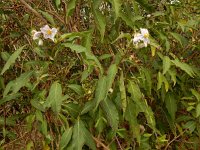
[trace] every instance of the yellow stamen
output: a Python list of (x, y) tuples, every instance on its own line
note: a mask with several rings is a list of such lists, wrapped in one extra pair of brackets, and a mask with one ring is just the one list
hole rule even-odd
[(143, 37), (148, 38), (149, 36), (149, 34), (147, 33), (143, 35), (145, 36)]
[(47, 30), (47, 34), (50, 35), (52, 34), (52, 31), (51, 30)]

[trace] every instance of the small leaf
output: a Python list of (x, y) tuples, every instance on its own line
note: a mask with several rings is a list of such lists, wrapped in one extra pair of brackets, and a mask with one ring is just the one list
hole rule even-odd
[(9, 69), (10, 66), (15, 63), (15, 61), (20, 54), (24, 48), (26, 46), (23, 46), (18, 49), (11, 55), (6, 63), (3, 68), (1, 72), (1, 74), (2, 76), (4, 72)]
[(46, 20), (54, 26), (56, 25), (54, 21), (53, 16), (46, 12), (41, 10), (38, 11), (44, 16)]
[(200, 103), (198, 103), (196, 107), (196, 117), (199, 117), (200, 115)]
[(87, 59), (89, 60), (93, 60), (99, 68), (102, 75), (103, 73), (103, 69), (99, 61), (94, 55), (93, 53), (92, 55), (92, 52), (88, 50), (84, 47), (80, 45), (68, 43), (64, 43), (63, 46), (67, 47), (73, 50), (78, 53), (80, 53), (84, 52), (86, 56)]
[(0, 100), (0, 105), (1, 105), (7, 102), (17, 98), (21, 96), (23, 94), (19, 93), (14, 93), (16, 94), (12, 94), (5, 96), (3, 96), (5, 97)]
[(119, 117), (118, 112), (115, 105), (114, 104), (110, 99), (106, 98), (105, 100), (101, 102), (101, 106), (103, 110), (105, 113), (105, 115), (110, 125), (113, 129), (114, 130), (116, 131), (118, 128), (119, 121)]
[(67, 4), (67, 10), (66, 15), (67, 17), (72, 15), (73, 10), (75, 9), (76, 3), (77, 0), (69, 0), (69, 2)]
[(68, 144), (71, 139), (72, 135), (73, 128), (71, 127), (66, 130), (65, 131), (62, 135), (60, 142), (60, 150), (63, 150)]
[(171, 35), (178, 41), (179, 41), (179, 42), (182, 46), (186, 46), (188, 42), (188, 40), (184, 37), (181, 35), (177, 33), (170, 32)]
[(54, 2), (56, 6), (57, 10), (58, 9), (61, 3), (61, 0), (54, 0)]
[(166, 107), (173, 121), (175, 121), (175, 114), (177, 110), (177, 104), (176, 99), (175, 99), (173, 94), (172, 93), (168, 93), (165, 98), (165, 101)]
[(173, 60), (171, 60), (172, 64), (173, 62), (175, 66), (178, 67), (187, 73), (190, 77), (194, 77), (195, 75), (195, 73), (192, 67), (189, 65), (183, 62), (181, 62), (177, 59)]
[(171, 61), (169, 57), (168, 56), (164, 56), (163, 61), (163, 74), (164, 74), (169, 70), (171, 65)]
[(200, 93), (193, 89), (191, 89), (192, 94), (195, 96), (198, 101), (199, 103), (200, 101)]
[(82, 115), (88, 112), (94, 108), (94, 101), (90, 101), (86, 102), (86, 103), (83, 108), (80, 114)]
[(189, 121), (182, 127), (185, 129), (189, 129), (190, 131), (191, 134), (195, 129), (196, 127), (196, 122), (194, 121)]
[(80, 95), (84, 95), (84, 91), (82, 87), (82, 86), (75, 84), (71, 84), (67, 86), (78, 94)]
[(120, 95), (121, 99), (122, 107), (123, 112), (125, 113), (127, 105), (126, 92), (125, 86), (124, 83), (124, 78), (123, 71), (121, 71), (121, 73), (119, 83)]

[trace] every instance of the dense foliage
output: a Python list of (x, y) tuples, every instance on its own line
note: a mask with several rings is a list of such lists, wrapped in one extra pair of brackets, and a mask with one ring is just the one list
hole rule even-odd
[[(89, 149), (122, 150), (147, 149), (182, 150), (187, 149), (196, 150), (200, 148), (200, 58), (200, 8), (199, 0), (85, 0), (0, 0), (0, 39), (1, 65), (0, 87), (1, 93), (0, 108), (0, 143), (1, 149), (33, 149), (38, 150), (59, 149), (74, 150)], [(145, 31), (145, 34), (139, 32)]]

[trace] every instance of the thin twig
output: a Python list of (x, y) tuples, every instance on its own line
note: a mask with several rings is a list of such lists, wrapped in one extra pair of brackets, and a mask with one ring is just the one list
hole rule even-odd
[(117, 137), (115, 137), (116, 140), (119, 146), (120, 150), (123, 150), (123, 148), (122, 148), (120, 143)]
[(41, 15), (34, 9), (23, 0), (20, 0), (21, 4), (22, 2), (26, 8), (32, 12), (38, 17), (42, 19), (46, 24), (48, 22), (41, 16), (43, 15)]
[(167, 150), (170, 144), (172, 143), (182, 135), (186, 130), (184, 131), (177, 136), (172, 139), (166, 146), (164, 150)]
[(96, 143), (100, 144), (104, 149), (105, 150), (111, 150), (109, 148), (96, 138), (94, 136), (93, 139), (94, 139)]

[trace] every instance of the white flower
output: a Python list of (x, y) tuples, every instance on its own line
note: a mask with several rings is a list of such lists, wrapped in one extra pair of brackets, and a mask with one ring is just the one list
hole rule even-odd
[(151, 16), (151, 14), (149, 14), (148, 13), (147, 18), (150, 18)]
[(43, 40), (41, 39), (39, 39), (38, 44), (40, 46), (44, 45), (43, 44)]
[(52, 40), (53, 42), (54, 40), (54, 38), (57, 32), (57, 29), (56, 28), (52, 28), (52, 29), (47, 25), (43, 26), (45, 27), (40, 28), (41, 32), (42, 32), (45, 39), (49, 39), (48, 38)]
[(137, 32), (134, 36), (133, 43), (137, 45), (139, 42), (143, 40), (142, 34), (138, 33)]
[(149, 38), (149, 34), (148, 30), (144, 28), (140, 28), (141, 33), (137, 33), (134, 35), (133, 42), (136, 46), (137, 47), (138, 47), (138, 43), (143, 42), (144, 46), (147, 47), (147, 46), (150, 42)]
[(143, 41), (146, 48), (147, 46), (150, 42), (149, 37), (149, 33), (147, 29), (141, 28), (140, 29), (141, 33), (143, 37)]
[(41, 34), (42, 33), (35, 30), (33, 30), (31, 32), (33, 37), (33, 41), (34, 40), (40, 39), (39, 38)]

